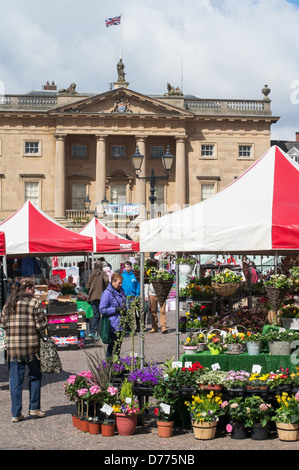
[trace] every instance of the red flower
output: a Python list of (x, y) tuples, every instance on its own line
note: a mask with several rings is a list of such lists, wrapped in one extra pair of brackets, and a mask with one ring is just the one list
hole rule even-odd
[(157, 417), (159, 413), (159, 409), (157, 406), (154, 410), (154, 413)]

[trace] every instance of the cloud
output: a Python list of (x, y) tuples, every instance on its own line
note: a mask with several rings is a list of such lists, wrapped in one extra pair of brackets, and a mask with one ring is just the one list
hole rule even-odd
[[(299, 7), (285, 0), (184, 0), (150, 0), (146, 1), (136, 0), (101, 2), (97, 0), (87, 0), (83, 3), (76, 0), (52, 0), (49, 5), (37, 0), (13, 0), (1, 7), (2, 25), (0, 35), (2, 47), (0, 53), (0, 80), (4, 83), (6, 93), (18, 93), (40, 88), (48, 80), (54, 80), (59, 88), (67, 87), (72, 81), (76, 82), (78, 91), (93, 92), (106, 92), (109, 88), (109, 84), (117, 79), (116, 65), (121, 51), (130, 88), (142, 93), (165, 93), (167, 82), (183, 88), (184, 93), (208, 98), (263, 99), (262, 88), (267, 83), (271, 89), (272, 111), (282, 119), (272, 127), (272, 138), (294, 140), (297, 127), (298, 104), (291, 101), (293, 83), (299, 79), (297, 60), (299, 49), (296, 33), (299, 20)], [(122, 14), (122, 26), (105, 27), (105, 18)]]

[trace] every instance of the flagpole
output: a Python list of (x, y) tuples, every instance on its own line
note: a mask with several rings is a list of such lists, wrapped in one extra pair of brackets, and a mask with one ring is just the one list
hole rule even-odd
[(122, 59), (122, 15), (119, 16), (121, 16), (120, 27), (120, 59)]

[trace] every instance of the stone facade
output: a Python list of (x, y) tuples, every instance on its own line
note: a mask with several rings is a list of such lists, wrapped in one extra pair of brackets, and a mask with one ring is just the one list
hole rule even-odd
[[(4, 220), (28, 199), (33, 199), (43, 211), (65, 224), (77, 218), (83, 225), (85, 221), (84, 199), (87, 194), (91, 202), (90, 209), (102, 214), (102, 200), (106, 196), (109, 201), (121, 205), (137, 204), (139, 209), (138, 222), (149, 216), (150, 204), (149, 200), (150, 190), (148, 182), (136, 178), (130, 157), (138, 146), (140, 153), (145, 156), (140, 177), (149, 177), (153, 168), (156, 177), (156, 192), (160, 205), (155, 207), (157, 216), (199, 202), (204, 198), (220, 191), (243, 172), (270, 147), (271, 125), (280, 118), (272, 116), (268, 94), (264, 91), (264, 98), (260, 100), (227, 100), (205, 99), (185, 96), (179, 91), (173, 93), (170, 86), (166, 95), (158, 96), (143, 95), (128, 88), (129, 83), (121, 84), (116, 82), (112, 90), (99, 94), (77, 93), (75, 83), (67, 89), (57, 91), (54, 84), (40, 91), (19, 95), (7, 95), (0, 98), (0, 219)], [(167, 146), (176, 158), (168, 180), (160, 180), (158, 176), (164, 175), (160, 153), (166, 151)], [(133, 218), (119, 219), (118, 231), (124, 232), (128, 221)]]

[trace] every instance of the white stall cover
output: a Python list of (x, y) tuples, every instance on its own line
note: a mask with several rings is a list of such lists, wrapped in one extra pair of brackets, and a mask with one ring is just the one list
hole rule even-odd
[(219, 193), (209, 199), (166, 216), (144, 222), (140, 226), (140, 252), (147, 252), (168, 251), (207, 253), (256, 253), (271, 254), (275, 252), (282, 254), (299, 250), (299, 165), (278, 147), (273, 146), (243, 174)]

